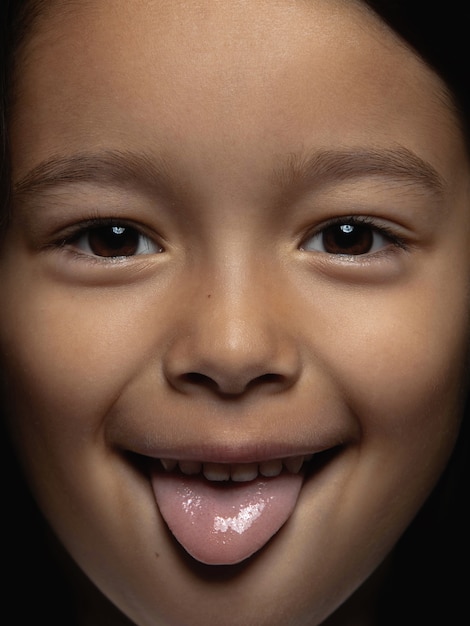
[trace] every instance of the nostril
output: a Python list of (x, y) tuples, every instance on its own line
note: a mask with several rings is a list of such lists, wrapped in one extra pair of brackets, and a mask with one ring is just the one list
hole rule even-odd
[(284, 381), (284, 376), (280, 374), (271, 373), (267, 373), (254, 378), (247, 383), (247, 389), (250, 388), (267, 385), (281, 385)]
[(198, 372), (190, 372), (183, 374), (180, 378), (182, 382), (191, 385), (199, 386), (203, 386), (215, 390), (217, 390), (219, 386), (216, 381), (209, 376)]
[(289, 390), (299, 379), (302, 372), (302, 361), (298, 343), (295, 338), (275, 326), (257, 324), (249, 325), (249, 320), (239, 319), (230, 312), (223, 309), (212, 317), (198, 316), (190, 321), (195, 325), (183, 333), (177, 333), (167, 349), (162, 362), (162, 373), (167, 383), (176, 391), (187, 395), (196, 394), (210, 395), (227, 399), (241, 398), (247, 393), (256, 395), (273, 394)]
[(284, 382), (284, 376), (280, 374), (268, 373), (251, 378), (240, 380), (235, 380), (231, 378), (224, 380), (215, 379), (205, 374), (198, 372), (188, 372), (181, 375), (179, 379), (182, 384), (186, 387), (202, 387), (217, 393), (217, 394), (230, 396), (242, 394), (259, 387), (270, 386), (283, 386)]

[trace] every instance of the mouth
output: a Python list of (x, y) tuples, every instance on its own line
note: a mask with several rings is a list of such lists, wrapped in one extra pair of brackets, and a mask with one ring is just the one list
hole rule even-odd
[(151, 483), (157, 506), (163, 519), (176, 540), (188, 554), (198, 561), (207, 565), (233, 565), (248, 559), (267, 544), (290, 518), (294, 512), (305, 479), (318, 471), (330, 458), (335, 449), (329, 449), (318, 453), (301, 454), (257, 461), (224, 463), (181, 459), (149, 459), (148, 465)]

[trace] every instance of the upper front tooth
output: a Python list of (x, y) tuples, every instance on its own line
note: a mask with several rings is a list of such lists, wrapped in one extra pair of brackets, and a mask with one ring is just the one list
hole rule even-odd
[(231, 479), (236, 482), (247, 482), (255, 479), (259, 473), (265, 477), (276, 477), (281, 473), (284, 465), (289, 472), (298, 474), (304, 462), (309, 460), (314, 455), (302, 456), (290, 457), (283, 460), (277, 459), (273, 459), (257, 463), (224, 464), (222, 463), (204, 463), (197, 461), (188, 461), (186, 460), (178, 461), (170, 459), (160, 459), (161, 464), (167, 472), (172, 472), (178, 465), (181, 472), (186, 475), (196, 475), (202, 472), (207, 479), (213, 481), (227, 481)]
[(284, 464), (288, 471), (292, 473), (298, 473), (300, 470), (304, 462), (305, 458), (304, 456), (298, 456), (296, 457), (290, 457), (284, 460)]
[(214, 481), (228, 481), (230, 478), (230, 467), (228, 464), (210, 463), (203, 463), (203, 473), (206, 479)]
[(188, 475), (193, 475), (197, 474), (201, 472), (202, 464), (196, 461), (179, 461), (179, 467), (182, 473)]
[(277, 476), (281, 473), (283, 465), (281, 460), (277, 459), (272, 460), (264, 461), (260, 463), (259, 468), (261, 474), (266, 477), (273, 477)]
[(257, 477), (258, 473), (258, 463), (243, 463), (241, 464), (233, 464), (231, 467), (231, 477), (232, 481), (239, 482), (245, 482), (253, 480)]
[(169, 472), (175, 469), (177, 462), (176, 460), (166, 459), (160, 459), (160, 461), (164, 469)]

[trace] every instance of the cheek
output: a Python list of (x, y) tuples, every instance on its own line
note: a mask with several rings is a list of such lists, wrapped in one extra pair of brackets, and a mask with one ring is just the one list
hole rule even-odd
[(82, 453), (91, 442), (99, 442), (103, 420), (142, 356), (142, 345), (129, 327), (134, 312), (125, 299), (119, 304), (113, 304), (109, 298), (95, 293), (89, 297), (77, 298), (70, 292), (42, 286), (32, 281), (25, 290), (11, 290), (12, 295), (2, 313), (0, 343), (6, 378), (7, 404), (13, 433), (28, 459), (44, 456), (43, 466), (52, 465), (52, 459), (60, 459), (60, 463), (69, 464)]
[(460, 422), (465, 392), (463, 383), (468, 355), (468, 303), (463, 291), (457, 286), (446, 295), (446, 290), (423, 285), (422, 290), (412, 289), (395, 298), (384, 298), (379, 302), (366, 302), (354, 310), (353, 316), (360, 321), (338, 324), (338, 328), (348, 328), (343, 335), (344, 349), (336, 363), (337, 375), (347, 403), (360, 422), (362, 446), (377, 444), (393, 459), (411, 467), (423, 459), (423, 468), (435, 455), (436, 467), (440, 467), (452, 448)]
[[(66, 544), (78, 550), (74, 557), (89, 563), (97, 561), (93, 528), (102, 526), (104, 553), (111, 554), (120, 552), (113, 542), (124, 533), (118, 527), (131, 507), (141, 506), (141, 518), (154, 522), (155, 513), (149, 501), (148, 486), (137, 471), (123, 471), (122, 459), (106, 446), (103, 433), (106, 416), (145, 355), (144, 337), (148, 329), (141, 327), (139, 334), (131, 323), (140, 313), (131, 307), (128, 299), (121, 297), (113, 301), (109, 294), (74, 297), (72, 293), (33, 281), (23, 290), (13, 289), (0, 321), (0, 354), (7, 377), (5, 381), (8, 424), (31, 486), (44, 512)], [(114, 571), (109, 570), (106, 577), (113, 581)], [(97, 567), (107, 568), (104, 560)], [(129, 536), (134, 532), (129, 521)], [(70, 529), (76, 529), (71, 540)]]

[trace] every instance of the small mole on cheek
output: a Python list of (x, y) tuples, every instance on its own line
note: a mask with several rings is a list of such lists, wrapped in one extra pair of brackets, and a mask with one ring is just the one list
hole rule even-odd
[(155, 556), (157, 560), (160, 556), (161, 555), (157, 552), (155, 552)]
[(210, 299), (212, 294), (207, 294), (207, 298)]

